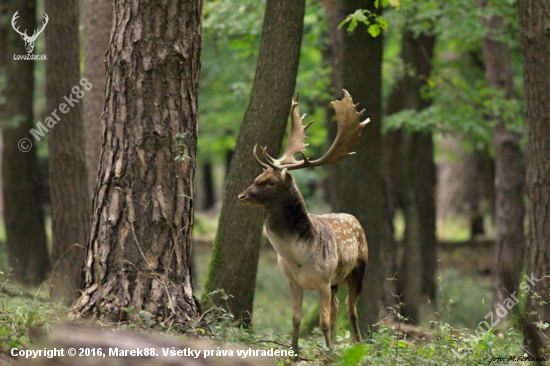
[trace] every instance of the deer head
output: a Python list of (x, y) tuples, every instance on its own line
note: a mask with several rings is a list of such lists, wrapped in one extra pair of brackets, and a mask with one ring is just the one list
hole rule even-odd
[[(253, 150), (253, 155), (256, 161), (265, 171), (258, 177), (250, 187), (237, 197), (242, 203), (250, 204), (266, 205), (282, 198), (283, 191), (295, 186), (293, 178), (288, 172), (293, 170), (330, 164), (338, 163), (344, 158), (355, 153), (347, 151), (359, 142), (361, 131), (370, 120), (359, 121), (365, 110), (357, 112), (351, 97), (347, 91), (343, 90), (345, 95), (341, 101), (333, 101), (332, 104), (335, 109), (337, 120), (338, 130), (335, 140), (325, 155), (317, 160), (310, 160), (305, 155), (305, 150), (308, 145), (303, 142), (307, 139), (305, 132), (313, 121), (304, 126), (302, 122), (305, 116), (300, 117), (298, 98), (292, 100), (291, 111), (291, 125), (286, 147), (282, 157), (278, 159), (272, 158), (266, 151), (266, 147), (262, 148), (262, 154), (265, 162), (261, 161), (257, 154), (257, 144)], [(299, 152), (302, 156), (302, 160), (298, 161), (295, 157)]]
[(289, 174), (287, 168), (280, 171), (272, 168), (266, 165), (264, 172), (254, 180), (253, 184), (237, 197), (243, 204), (252, 205), (261, 205), (268, 206), (281, 200), (291, 188), (295, 187), (293, 177)]
[(16, 23), (15, 25), (16, 20), (19, 16), (18, 15), (18, 11), (12, 16), (11, 24), (14, 30), (19, 34), (20, 34), (25, 43), (25, 47), (28, 54), (32, 53), (34, 48), (35, 42), (39, 34), (43, 31), (47, 24), (49, 19), (47, 15), (48, 14), (44, 14), (44, 21), (42, 27), (39, 31), (35, 30), (31, 36), (26, 35), (27, 29), (23, 32), (19, 31), (19, 25), (16, 29)]

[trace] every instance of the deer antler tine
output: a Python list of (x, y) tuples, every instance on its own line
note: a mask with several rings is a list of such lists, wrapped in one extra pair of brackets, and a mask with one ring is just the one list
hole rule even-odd
[(269, 166), (261, 161), (258, 157), (257, 154), (257, 143), (254, 147), (253, 151), (253, 155), (257, 163), (262, 167), (266, 169), (270, 167)]
[(269, 167), (270, 167), (276, 170), (281, 170), (278, 165), (276, 160), (273, 158), (268, 154), (267, 153), (267, 147), (263, 148), (263, 153), (264, 159)]
[(270, 154), (265, 153), (266, 162), (267, 161), (273, 164), (277, 163), (276, 162), (276, 159), (275, 159), (269, 155)]
[(286, 146), (282, 157), (278, 160), (273, 159), (273, 163), (279, 166), (298, 163), (294, 156), (295, 154), (304, 152), (307, 145), (304, 142), (307, 137), (305, 132), (311, 123), (310, 123), (305, 126), (301, 124), (306, 115), (305, 113), (300, 117), (298, 100), (299, 96), (298, 93), (296, 99), (293, 100), (290, 113), (291, 117), (291, 124)]

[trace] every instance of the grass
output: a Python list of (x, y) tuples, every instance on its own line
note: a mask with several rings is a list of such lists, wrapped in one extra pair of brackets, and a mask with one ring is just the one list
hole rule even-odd
[[(522, 335), (515, 327), (495, 328), (484, 334), (476, 335), (472, 331), (491, 308), (491, 286), (490, 277), (468, 267), (461, 268), (453, 265), (466, 257), (464, 252), (457, 251), (445, 254), (452, 258), (442, 259), (445, 264), (439, 276), (439, 289), (435, 305), (424, 307), (423, 321), (420, 336), (414, 337), (382, 324), (377, 332), (360, 344), (355, 344), (345, 321), (338, 322), (335, 348), (331, 351), (325, 347), (323, 336), (318, 328), (306, 337), (300, 339), (301, 359), (293, 364), (376, 365), (471, 365), (488, 364), (492, 357), (524, 356)], [(228, 314), (219, 309), (213, 310), (208, 319), (214, 338), (229, 344), (246, 348), (250, 347), (267, 350), (271, 348), (286, 349), (290, 346), (291, 318), (291, 301), (285, 277), (278, 268), (275, 252), (270, 246), (261, 250), (253, 314), (253, 328), (243, 328)], [(55, 324), (65, 318), (66, 308), (51, 301), (45, 291), (24, 289), (4, 278), (0, 283), (0, 353), (14, 347), (23, 348), (29, 346), (36, 335), (48, 331)], [(196, 291), (199, 298), (209, 259), (210, 248), (204, 244), (195, 251), (195, 270), (198, 286)], [(136, 321), (116, 328), (123, 330), (155, 332), (166, 332), (154, 319), (129, 318)], [(317, 303), (317, 293), (305, 291), (303, 315)], [(201, 217), (205, 221), (196, 227), (204, 236), (216, 226)], [(291, 359), (278, 358), (277, 365), (291, 364)], [(518, 363), (500, 361), (499, 364), (511, 364), (528, 365), (524, 360)]]
[[(456, 265), (476, 254), (479, 258), (479, 251), (471, 253), (466, 249), (459, 249), (437, 254), (445, 265), (439, 275), (439, 289), (435, 305), (423, 306), (422, 337), (412, 338), (390, 327), (384, 325), (369, 339), (360, 344), (354, 344), (345, 320), (338, 323), (336, 348), (331, 352), (324, 346), (324, 338), (318, 328), (300, 342), (303, 359), (299, 364), (374, 365), (438, 365), (442, 364), (465, 365), (488, 364), (492, 357), (524, 356), (522, 335), (515, 327), (495, 328), (485, 334), (475, 335), (473, 331), (491, 308), (492, 298), (491, 277), (475, 266)], [(218, 324), (220, 338), (236, 344), (262, 347), (264, 340), (271, 340), (283, 344), (290, 344), (291, 320), (291, 303), (288, 287), (284, 276), (278, 268), (275, 251), (270, 247), (261, 250), (255, 295), (252, 330)], [(467, 241), (469, 237), (468, 220), (448, 220), (440, 224), (440, 238), (451, 242)], [(197, 283), (203, 283), (210, 249), (205, 248), (196, 257)], [(303, 315), (317, 303), (317, 293), (305, 291)], [(402, 235), (404, 226), (399, 216), (395, 222), (396, 234)], [(486, 260), (490, 262), (490, 253), (484, 253)], [(523, 361), (515, 364), (523, 365), (528, 363)], [(289, 361), (280, 360), (281, 365)]]

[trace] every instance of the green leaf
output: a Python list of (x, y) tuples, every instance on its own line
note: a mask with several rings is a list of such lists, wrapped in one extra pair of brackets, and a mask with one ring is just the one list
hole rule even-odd
[(382, 17), (378, 17), (377, 20), (377, 22), (380, 28), (383, 30), (387, 29), (388, 25), (388, 21), (384, 18)]
[(368, 33), (373, 37), (377, 37), (381, 32), (380, 26), (376, 24), (373, 24), (368, 27)]
[(366, 354), (366, 350), (363, 344), (356, 344), (350, 348), (346, 350), (346, 351), (343, 358), (345, 365), (355, 365), (359, 364), (362, 357)]
[(357, 26), (358, 25), (358, 21), (356, 17), (352, 18), (349, 25), (347, 29), (348, 32), (352, 32)]

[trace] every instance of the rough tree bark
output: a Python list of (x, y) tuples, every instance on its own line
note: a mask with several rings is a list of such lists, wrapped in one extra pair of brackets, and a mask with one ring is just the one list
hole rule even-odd
[[(369, 249), (369, 256), (362, 295), (358, 305), (358, 314), (362, 332), (368, 332), (379, 319), (379, 304), (382, 298), (381, 285), (383, 278), (383, 265), (381, 249), (384, 237), (385, 224), (387, 224), (385, 210), (384, 188), (380, 165), (382, 156), (381, 143), (381, 84), (382, 36), (373, 38), (361, 23), (351, 35), (344, 35), (343, 50), (343, 86), (351, 95), (356, 103), (360, 103), (359, 109), (366, 108), (365, 117), (371, 118), (371, 122), (363, 131), (360, 142), (354, 148), (356, 155), (341, 162), (339, 182), (339, 211), (351, 214), (358, 218), (365, 231)], [(344, 0), (344, 15), (353, 13), (358, 9), (368, 9), (375, 12), (374, 0)]]
[[(549, 279), (544, 277), (550, 273), (550, 115), (550, 30), (550, 3), (545, 0), (518, 0), (520, 35), (524, 66), (525, 104), (525, 116), (528, 133), (527, 162), (526, 182), (529, 201), (529, 233), (527, 249), (527, 274), (540, 280), (529, 294), (526, 308), (527, 314), (534, 311), (535, 315), (529, 315), (524, 324), (524, 333), (530, 350), (538, 355), (543, 340), (537, 333), (538, 329), (535, 322), (548, 321), (550, 313)], [(550, 328), (545, 331), (546, 335), (550, 335)]]
[(193, 225), (194, 189), (198, 120), (197, 111), (202, 29), (201, 18), (203, 1), (199, 0), (176, 2), (127, 0), (116, 2), (114, 6), (113, 28), (107, 53), (107, 76), (106, 101), (102, 121), (105, 125), (99, 172), (92, 205), (92, 226), (87, 245), (82, 277), (83, 283), (81, 296), (74, 304), (70, 315), (71, 319), (92, 315), (123, 321), (128, 313), (122, 309), (129, 307), (150, 312), (153, 319), (166, 319), (171, 316), (175, 323), (182, 326), (197, 321), (201, 311), (200, 305), (193, 292), (191, 276), (191, 233)]
[[(8, 31), (6, 37), (6, 53), (0, 56), (5, 58), (6, 88), (4, 92), (6, 100), (2, 113), (3, 140), (2, 167), (5, 222), (9, 265), (12, 270), (12, 279), (34, 285), (40, 284), (46, 277), (50, 262), (47, 251), (44, 223), (42, 187), (35, 147), (27, 152), (20, 151), (31, 145), (29, 130), (34, 127), (33, 104), (33, 95), (34, 79), (33, 75), (34, 61), (13, 60), (13, 55), (25, 54), (25, 47), (20, 35), (13, 31)], [(15, 1), (8, 1), (6, 14), (10, 19), (17, 10), (19, 15), (17, 23), (21, 29), (35, 30), (35, 0)]]
[[(47, 111), (52, 115), (45, 119), (45, 124), (50, 128), (48, 135), (50, 187), (52, 214), (52, 260), (53, 266), (51, 292), (53, 298), (59, 300), (64, 299), (68, 306), (74, 301), (75, 293), (79, 286), (80, 269), (84, 258), (84, 247), (89, 231), (89, 211), (90, 197), (87, 184), (88, 178), (86, 165), (84, 131), (82, 122), (80, 98), (85, 98), (87, 89), (80, 83), (78, 30), (79, 22), (79, 10), (77, 1), (65, 3), (53, 0), (47, 0), (45, 12), (50, 15), (46, 36), (46, 50), (51, 58), (46, 64), (46, 91)], [(52, 117), (55, 113), (60, 119)]]
[(82, 106), (82, 118), (84, 126), (86, 145), (86, 160), (88, 172), (88, 182), (89, 192), (93, 192), (96, 183), (101, 147), (102, 126), (101, 121), (105, 97), (105, 53), (107, 49), (111, 27), (111, 12), (112, 2), (108, 0), (84, 0), (80, 2), (82, 17), (82, 36), (84, 52), (84, 76), (93, 84), (93, 88), (88, 92)]
[(250, 324), (253, 307), (253, 301), (263, 221), (262, 209), (243, 205), (237, 201), (237, 195), (249, 186), (254, 179), (261, 171), (252, 157), (252, 151), (255, 144), (268, 147), (268, 152), (274, 156), (278, 155), (285, 130), (297, 75), (305, 9), (305, 0), (267, 0), (259, 57), (249, 104), (240, 129), (225, 186), (223, 204), (205, 286), (205, 293), (220, 289), (233, 296), (226, 302), (217, 297), (212, 300), (218, 305), (225, 307), (246, 324)]
[[(523, 263), (524, 243), (523, 229), (525, 210), (523, 199), (525, 176), (523, 157), (520, 145), (520, 135), (507, 130), (500, 116), (493, 116), (496, 122), (493, 132), (495, 153), (495, 223), (496, 233), (495, 244), (493, 248), (492, 280), (493, 292), (493, 309), (506, 298), (519, 289), (520, 275)], [(515, 94), (513, 86), (513, 71), (508, 48), (506, 44), (493, 38), (503, 32), (504, 22), (500, 15), (481, 20), (488, 33), (483, 37), (482, 46), (485, 65), (485, 77), (490, 87), (504, 91), (506, 98), (513, 98)], [(489, 0), (477, 0), (477, 6), (484, 9), (487, 5)]]

